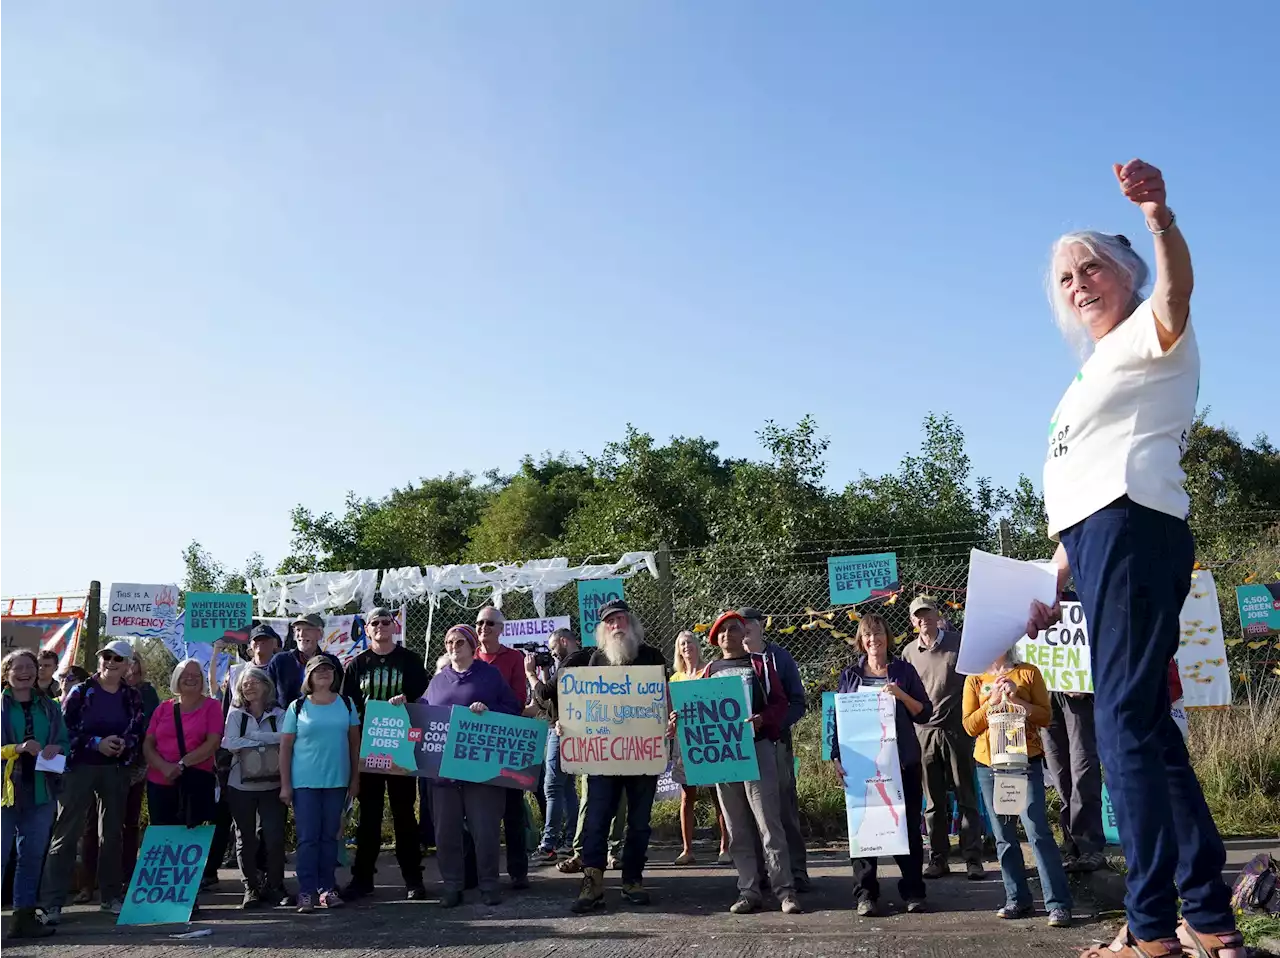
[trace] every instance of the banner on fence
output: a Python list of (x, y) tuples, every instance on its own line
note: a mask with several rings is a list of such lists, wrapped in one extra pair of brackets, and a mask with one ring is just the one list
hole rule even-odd
[(113, 583), (107, 599), (105, 635), (126, 637), (163, 638), (173, 632), (177, 619), (178, 587), (172, 584)]
[(678, 715), (676, 736), (682, 758), (686, 784), (698, 786), (722, 783), (758, 781), (759, 775), (753, 729), (748, 720), (751, 713), (742, 681), (736, 675), (718, 678), (707, 678), (675, 683), (670, 687), (673, 709)]
[(845, 773), (845, 798), (851, 858), (901, 855), (909, 853), (905, 814), (905, 802), (896, 736), (895, 710), (897, 700), (874, 689), (836, 695), (837, 734), (841, 763)]
[(571, 619), (568, 615), (540, 618), (506, 620), (500, 642), (507, 646), (523, 645), (527, 643), (536, 643), (543, 647), (547, 646), (550, 635), (558, 629), (571, 629)]
[(1184, 693), (1184, 706), (1189, 707), (1210, 707), (1230, 705), (1232, 700), (1231, 684), (1216, 584), (1211, 571), (1197, 570), (1192, 573), (1191, 589), (1181, 612), (1179, 646), (1176, 656)]
[(855, 604), (876, 596), (892, 594), (900, 588), (896, 553), (887, 553), (834, 557), (828, 557), (829, 598), (833, 605)]
[(624, 599), (624, 580), (620, 578), (596, 580), (578, 580), (578, 586), (580, 639), (583, 646), (596, 646), (595, 634), (599, 619), (599, 608), (607, 602)]
[(189, 829), (185, 827), (150, 825), (143, 833), (135, 868), (117, 923), (123, 925), (188, 922), (195, 902), (214, 831), (213, 824)]
[(1267, 584), (1249, 584), (1236, 586), (1236, 597), (1243, 634), (1248, 639), (1262, 639), (1272, 635), (1280, 634), (1280, 582)]
[(548, 723), (544, 720), (528, 718), (492, 711), (476, 714), (468, 708), (454, 706), (451, 713), (448, 734), (439, 768), (440, 778), (530, 790), (537, 786), (539, 770), (543, 764), (547, 739)]
[(574, 774), (605, 775), (661, 775), (668, 763), (665, 733), (668, 715), (667, 684), (662, 666), (598, 667), (567, 668), (557, 676), (559, 715), (563, 733), (560, 744), (561, 770)]
[(186, 642), (212, 643), (224, 637), (239, 638), (237, 634), (246, 632), (253, 617), (253, 596), (249, 594), (211, 593), (188, 592), (184, 595), (183, 634)]
[(385, 773), (418, 774), (418, 765), (416, 757), (417, 745), (422, 740), (423, 728), (414, 724), (406, 706), (370, 700), (365, 703), (365, 710), (359, 754), (363, 769)]
[(75, 664), (83, 618), (83, 610), (71, 613), (41, 614), (26, 616), (0, 616), (0, 630), (4, 655), (23, 647), (34, 651), (51, 650), (59, 655), (58, 673), (62, 673), (71, 665)]
[(1035, 665), (1042, 671), (1048, 691), (1093, 693), (1093, 686), (1088, 629), (1081, 603), (1074, 601), (1063, 601), (1062, 606), (1062, 619), (1060, 623), (1041, 632), (1034, 638), (1024, 637), (1017, 642), (1015, 655), (1019, 661)]

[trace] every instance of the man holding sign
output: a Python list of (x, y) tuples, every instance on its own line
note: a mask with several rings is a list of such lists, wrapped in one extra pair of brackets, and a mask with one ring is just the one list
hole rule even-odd
[(628, 817), (622, 864), (623, 898), (634, 904), (649, 904), (650, 897), (641, 880), (651, 832), (650, 819), (659, 775), (666, 769), (665, 719), (667, 714), (666, 663), (660, 650), (643, 642), (644, 628), (622, 599), (601, 605), (594, 646), (586, 648), (568, 659), (558, 678), (555, 697), (560, 717), (556, 725), (563, 771), (587, 773), (587, 804), (583, 843), (583, 883), (572, 911), (584, 914), (604, 905), (603, 873), (606, 862), (609, 828), (623, 795), (627, 799)]

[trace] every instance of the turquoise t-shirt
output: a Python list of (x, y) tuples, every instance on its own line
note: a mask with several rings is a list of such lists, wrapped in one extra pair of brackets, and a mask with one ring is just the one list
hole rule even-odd
[(286, 710), (282, 733), (295, 735), (291, 766), (292, 788), (347, 788), (350, 781), (350, 758), (347, 728), (360, 725), (359, 715), (340, 696), (329, 705), (318, 705), (309, 699), (299, 700), (299, 709), (291, 707)]

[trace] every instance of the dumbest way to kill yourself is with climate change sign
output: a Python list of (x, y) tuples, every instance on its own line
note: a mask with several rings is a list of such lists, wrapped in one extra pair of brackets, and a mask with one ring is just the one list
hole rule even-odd
[(594, 666), (565, 669), (556, 677), (559, 717), (563, 734), (560, 743), (561, 771), (572, 774), (605, 775), (661, 775), (668, 764), (665, 731), (669, 712), (666, 679), (662, 666)]

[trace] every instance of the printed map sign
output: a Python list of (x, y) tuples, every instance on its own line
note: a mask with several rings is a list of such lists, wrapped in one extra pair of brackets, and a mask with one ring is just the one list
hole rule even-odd
[(560, 744), (561, 771), (573, 774), (606, 775), (661, 775), (668, 763), (665, 733), (668, 714), (666, 680), (662, 666), (596, 666), (565, 669), (557, 677), (559, 715), (563, 734)]
[(408, 774), (417, 774), (416, 746), (422, 739), (423, 728), (414, 724), (407, 707), (392, 705), (386, 702), (371, 700), (366, 702), (359, 755), (364, 769), (385, 773), (401, 772)]
[(858, 603), (879, 595), (888, 595), (898, 590), (899, 582), (896, 553), (881, 553), (854, 556), (832, 557), (828, 558), (829, 598), (833, 605)]
[(896, 699), (875, 689), (836, 695), (836, 719), (840, 760), (845, 773), (845, 798), (851, 858), (901, 855), (909, 853), (905, 815), (905, 803), (896, 737), (895, 713)]
[(1042, 672), (1049, 691), (1093, 693), (1093, 686), (1088, 629), (1081, 603), (1065, 600), (1062, 604), (1062, 622), (1041, 632), (1034, 638), (1024, 637), (1017, 642), (1015, 655), (1019, 661), (1036, 665)]
[(598, 609), (604, 604), (610, 601), (621, 600), (624, 596), (624, 580), (620, 578), (599, 580), (578, 580), (580, 640), (583, 646), (596, 646), (595, 632), (599, 619)]
[(682, 754), (685, 780), (688, 785), (708, 785), (720, 783), (758, 781), (759, 775), (753, 729), (749, 722), (750, 713), (743, 682), (735, 676), (685, 681), (673, 684), (670, 691), (674, 710), (678, 716), (676, 737)]
[(184, 597), (183, 628), (185, 642), (214, 643), (228, 633), (244, 632), (249, 626), (252, 619), (253, 596), (249, 594), (235, 594), (187, 592)]
[(1271, 635), (1280, 634), (1280, 582), (1269, 584), (1249, 584), (1236, 586), (1236, 596), (1242, 630), (1246, 638), (1263, 639)]
[(481, 714), (474, 713), (468, 708), (454, 706), (451, 712), (449, 729), (440, 766), (440, 778), (531, 790), (536, 787), (545, 752), (548, 728), (547, 721), (487, 711)]
[(113, 583), (107, 602), (105, 636), (164, 637), (172, 632), (177, 621), (176, 606), (179, 595), (177, 585), (161, 584)]
[(550, 635), (559, 628), (571, 629), (571, 619), (567, 615), (542, 618), (526, 619), (512, 619), (506, 620), (500, 640), (502, 644), (507, 646), (524, 645), (528, 643), (536, 643), (541, 646), (547, 646)]
[(190, 829), (180, 826), (149, 825), (144, 832), (135, 868), (117, 923), (121, 925), (188, 922), (195, 902), (214, 831), (213, 824)]

